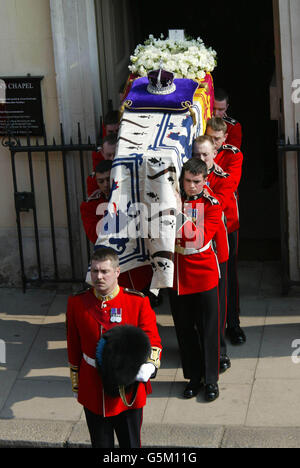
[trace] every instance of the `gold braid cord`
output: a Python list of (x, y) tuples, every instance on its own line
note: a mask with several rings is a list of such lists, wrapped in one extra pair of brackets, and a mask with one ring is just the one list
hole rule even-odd
[(160, 368), (161, 361), (160, 363), (161, 351), (162, 351), (161, 348), (157, 347), (152, 347), (150, 356), (147, 361), (148, 362), (153, 363), (157, 370), (158, 369)]
[(70, 375), (72, 386), (72, 391), (75, 393), (79, 392), (78, 391), (78, 387), (79, 379), (78, 375), (79, 369), (77, 366), (74, 366), (70, 365)]
[[(123, 386), (119, 386), (119, 390), (120, 396), (124, 405), (127, 407), (131, 407), (134, 403), (136, 398), (138, 386), (138, 385), (137, 381), (135, 384), (135, 388), (133, 393), (131, 402), (129, 403), (127, 400), (126, 396), (125, 387)], [(161, 348), (157, 347), (152, 347), (150, 356), (147, 361), (151, 363), (158, 369), (160, 368), (160, 364)]]
[(119, 390), (120, 396), (124, 405), (127, 407), (132, 407), (136, 399), (138, 386), (138, 383), (135, 383), (135, 387), (134, 392), (132, 398), (132, 400), (129, 404), (126, 397), (125, 386), (123, 385), (119, 386)]
[(195, 112), (192, 107), (192, 103), (190, 101), (186, 101), (181, 103), (182, 108), (187, 109), (189, 109), (189, 111), (193, 121), (193, 125), (196, 126), (197, 122), (197, 120)]

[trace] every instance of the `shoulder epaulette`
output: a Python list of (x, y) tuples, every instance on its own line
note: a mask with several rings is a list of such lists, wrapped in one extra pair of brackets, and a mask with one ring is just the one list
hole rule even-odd
[(229, 174), (220, 169), (220, 170), (215, 168), (213, 172), (218, 176), (224, 178), (228, 178), (229, 176)]
[(219, 205), (219, 201), (214, 197), (211, 195), (210, 195), (204, 191), (203, 196), (208, 200), (209, 200), (212, 205)]
[(230, 150), (235, 154), (239, 153), (241, 151), (236, 147), (234, 146), (229, 144), (225, 144), (224, 146), (223, 144), (223, 149), (228, 150)]
[(133, 289), (125, 288), (124, 287), (124, 291), (125, 293), (137, 295), (141, 297), (145, 297), (145, 295), (141, 292)]
[(101, 197), (102, 199), (103, 193), (99, 190), (101, 189), (97, 189), (88, 197), (87, 202), (100, 199)]
[(71, 295), (75, 296), (83, 294), (92, 289), (92, 287), (87, 287), (82, 289), (81, 289), (76, 292), (75, 292)]
[(236, 125), (238, 122), (238, 121), (228, 116), (224, 116), (223, 119), (226, 123), (228, 123), (232, 125)]

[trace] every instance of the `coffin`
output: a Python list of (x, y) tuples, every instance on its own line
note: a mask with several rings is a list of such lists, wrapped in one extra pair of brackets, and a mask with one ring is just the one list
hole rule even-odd
[[(197, 84), (191, 102), (188, 95), (182, 102), (190, 102), (180, 110), (159, 108), (159, 104), (150, 109), (125, 105), (123, 109), (116, 153), (111, 172), (112, 190), (106, 213), (101, 222), (100, 231), (96, 247), (111, 247), (119, 254), (121, 273), (150, 263), (153, 269), (151, 289), (159, 289), (173, 286), (174, 266), (173, 262), (176, 233), (176, 204), (175, 191), (179, 191), (179, 179), (182, 166), (192, 155), (192, 145), (194, 138), (205, 133), (207, 119), (211, 117), (211, 107), (213, 96), (212, 78), (208, 75), (206, 80)], [(125, 103), (130, 97), (130, 89), (126, 96)], [(91, 280), (88, 272), (87, 281)], [(136, 83), (139, 78), (130, 82)]]

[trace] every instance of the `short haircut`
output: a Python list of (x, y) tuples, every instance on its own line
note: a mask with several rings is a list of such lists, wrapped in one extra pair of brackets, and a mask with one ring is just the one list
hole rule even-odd
[(215, 88), (214, 93), (214, 98), (215, 100), (220, 101), (226, 100), (227, 104), (229, 103), (229, 96), (227, 92), (222, 88)]
[(210, 127), (212, 130), (217, 131), (223, 131), (224, 135), (227, 133), (227, 126), (223, 119), (219, 117), (213, 117), (207, 121), (207, 127)]
[(97, 173), (104, 173), (110, 171), (112, 167), (112, 160), (101, 160), (97, 165), (94, 172)]
[(110, 145), (115, 145), (117, 142), (118, 137), (117, 134), (113, 133), (107, 135), (103, 138), (102, 145), (103, 146), (106, 142)]
[(94, 261), (101, 262), (108, 260), (110, 260), (114, 269), (118, 267), (119, 267), (119, 259), (118, 255), (115, 250), (109, 247), (105, 248), (106, 247), (101, 247), (97, 249), (96, 249), (92, 255), (91, 258), (91, 264), (93, 260)]
[(104, 118), (104, 125), (112, 124), (116, 124), (119, 123), (119, 111), (117, 110), (110, 110), (112, 111), (108, 111)]
[(208, 175), (208, 171), (207, 166), (205, 162), (199, 159), (193, 158), (191, 158), (183, 165), (181, 175), (179, 180), (181, 191), (183, 191), (183, 183), (184, 177), (186, 172), (190, 172), (192, 174), (196, 176), (202, 174), (205, 179)]
[(211, 136), (207, 135), (203, 135), (198, 137), (194, 140), (194, 143), (203, 144), (208, 142), (209, 143), (214, 147), (214, 142)]

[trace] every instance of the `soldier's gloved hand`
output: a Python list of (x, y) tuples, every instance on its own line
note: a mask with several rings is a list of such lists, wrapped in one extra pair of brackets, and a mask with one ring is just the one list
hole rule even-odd
[(141, 382), (145, 382), (145, 383), (150, 379), (152, 375), (156, 373), (156, 367), (151, 363), (144, 363), (146, 364), (142, 364), (136, 377), (135, 380)]
[(220, 172), (224, 172), (222, 168), (216, 164), (214, 164), (215, 168), (215, 170), (219, 171)]

